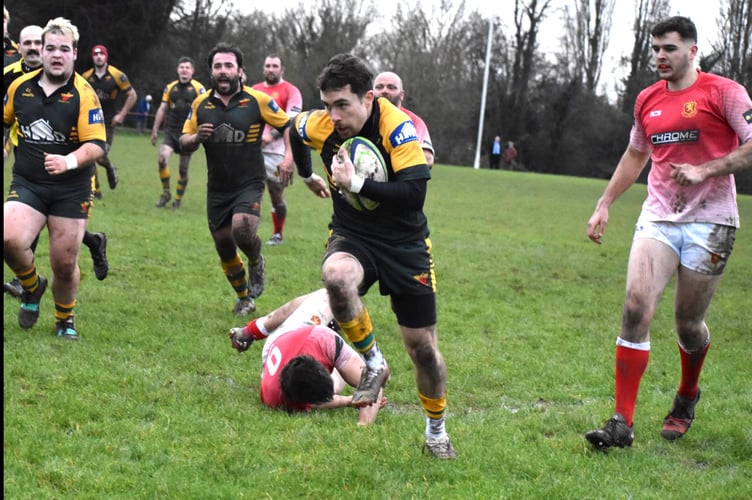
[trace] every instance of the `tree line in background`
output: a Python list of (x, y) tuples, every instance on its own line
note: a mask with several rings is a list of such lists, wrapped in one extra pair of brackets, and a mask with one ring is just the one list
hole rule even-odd
[[(261, 80), (264, 56), (273, 52), (285, 60), (287, 80), (300, 87), (305, 108), (320, 107), (315, 78), (332, 55), (346, 51), (367, 59), (375, 72), (389, 70), (401, 75), (407, 92), (405, 105), (423, 117), (429, 127), (440, 164), (472, 165), (475, 152), (489, 27), (492, 35), (484, 125), (484, 156), (495, 134), (515, 142), (520, 160), (529, 171), (603, 178), (609, 178), (624, 149), (632, 122), (632, 106), (640, 90), (656, 80), (650, 49), (650, 26), (671, 13), (671, 0), (634, 0), (632, 53), (621, 62), (629, 73), (617, 84), (615, 101), (603, 94), (603, 58), (609, 42), (615, 0), (569, 0), (560, 12), (547, 0), (513, 0), (503, 20), (484, 18), (480, 12), (467, 9), (464, 0), (443, 0), (431, 6), (400, 3), (393, 12), (383, 14), (373, 0), (321, 0), (273, 14), (238, 9), (232, 0), (36, 0), (32, 2), (9, 0), (5, 3), (11, 14), (10, 32), (16, 35), (25, 24), (43, 24), (57, 15), (71, 19), (81, 31), (77, 71), (91, 67), (90, 47), (100, 43), (108, 46), (111, 63), (127, 73), (139, 95), (151, 94), (157, 102), (166, 83), (176, 78), (176, 60), (185, 54), (196, 60), (196, 78), (209, 87), (208, 53), (219, 40), (237, 44), (244, 53), (244, 66), (250, 83)], [(750, 0), (720, 0), (717, 13), (718, 36), (709, 53), (698, 62), (702, 70), (721, 74), (742, 83), (752, 94), (752, 8)], [(561, 15), (558, 53), (546, 55), (539, 48), (544, 19)], [(752, 193), (752, 171), (736, 177), (740, 192)]]

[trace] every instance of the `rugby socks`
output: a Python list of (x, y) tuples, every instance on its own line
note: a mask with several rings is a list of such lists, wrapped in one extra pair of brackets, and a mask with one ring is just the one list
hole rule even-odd
[(246, 273), (242, 260), (238, 254), (236, 253), (235, 257), (228, 261), (221, 261), (221, 265), (224, 273), (227, 279), (235, 291), (238, 298), (241, 299), (247, 299), (249, 295)]
[(446, 393), (437, 399), (427, 397), (419, 392), (419, 396), (426, 418), (426, 426), (425, 433), (427, 438), (443, 438), (446, 434), (445, 425)]
[(273, 227), (273, 233), (282, 236), (286, 219), (287, 212), (287, 208), (286, 204), (283, 204), (273, 207), (272, 211)]
[(56, 301), (55, 302), (55, 313), (54, 311), (55, 321), (57, 322), (65, 320), (73, 316), (73, 311), (76, 304), (75, 298), (74, 301), (68, 304), (62, 304)]
[(628, 426), (632, 427), (635, 406), (641, 380), (648, 364), (650, 349), (650, 342), (632, 343), (624, 340), (617, 337), (615, 379), (615, 412), (623, 416)]
[[(188, 177), (179, 177), (177, 185), (175, 200), (180, 201), (184, 195), (188, 182)], [(169, 178), (168, 183), (167, 189), (169, 192)]]
[(168, 192), (170, 191), (170, 179), (171, 175), (170, 171), (169, 166), (159, 169), (159, 174), (161, 182), (163, 189), (163, 191)]
[(34, 263), (30, 269), (17, 275), (17, 276), (23, 287), (27, 291), (33, 294), (37, 289), (39, 285), (39, 276), (35, 265)]
[(704, 345), (693, 352), (689, 352), (678, 342), (681, 361), (681, 378), (678, 392), (679, 396), (690, 400), (694, 400), (699, 389), (698, 384), (700, 375), (710, 344), (709, 334)]
[(368, 366), (372, 369), (378, 369), (384, 366), (386, 362), (376, 342), (370, 317), (367, 308), (364, 306), (360, 313), (350, 321), (346, 322), (338, 322), (343, 332), (353, 345), (358, 352), (363, 355)]

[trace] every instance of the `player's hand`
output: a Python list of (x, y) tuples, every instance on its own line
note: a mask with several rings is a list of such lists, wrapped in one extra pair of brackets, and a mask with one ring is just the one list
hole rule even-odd
[(250, 348), (255, 339), (250, 335), (247, 334), (244, 327), (238, 327), (234, 328), (231, 328), (229, 332), (229, 337), (232, 342), (232, 347), (240, 353), (245, 352), (249, 348)]
[(213, 133), (213, 128), (214, 130), (213, 124), (209, 123), (203, 123), (198, 126), (198, 129), (196, 134), (196, 138), (199, 143), (203, 143), (211, 137)]
[(329, 198), (331, 194), (325, 180), (316, 174), (314, 173), (309, 181), (305, 182), (306, 186), (316, 195), (321, 198)]
[(158, 138), (158, 133), (154, 132), (152, 132), (151, 137), (151, 144), (154, 146), (156, 146)]
[(587, 232), (590, 240), (597, 244), (602, 244), (602, 239), (605, 233), (605, 229), (608, 221), (608, 210), (603, 208), (597, 208), (589, 220)]
[(66, 157), (62, 155), (44, 153), (44, 167), (46, 172), (51, 175), (58, 175), (63, 173), (68, 170), (66, 161)]
[(353, 174), (354, 176), (354, 166), (350, 158), (348, 153), (344, 148), (340, 148), (339, 152), (332, 158), (331, 171), (336, 184), (341, 189), (350, 190)]
[(294, 172), (292, 156), (286, 154), (285, 156), (278, 166), (278, 170), (281, 183), (285, 187), (289, 186), (292, 182)]
[(682, 186), (696, 185), (704, 181), (706, 169), (701, 168), (698, 166), (684, 163), (684, 164), (671, 164), (672, 171), (670, 175), (676, 183)]

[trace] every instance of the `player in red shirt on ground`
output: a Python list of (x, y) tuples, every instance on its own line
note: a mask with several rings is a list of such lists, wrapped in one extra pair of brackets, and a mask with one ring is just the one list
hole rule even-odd
[[(262, 370), (260, 392), (261, 400), (266, 406), (291, 411), (352, 407), (352, 396), (339, 395), (347, 384), (354, 388), (358, 385), (365, 362), (329, 325), (335, 326), (326, 289), (322, 289), (296, 298), (262, 317), (252, 320), (244, 327), (231, 329), (230, 336), (234, 347), (240, 352), (246, 351), (255, 340), (266, 340), (262, 353)], [(359, 408), (358, 425), (368, 425), (374, 421), (379, 411), (387, 402), (381, 390), (378, 404)]]

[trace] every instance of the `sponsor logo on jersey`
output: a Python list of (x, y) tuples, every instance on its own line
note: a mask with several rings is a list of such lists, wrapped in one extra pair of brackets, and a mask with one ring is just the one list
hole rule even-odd
[(244, 108), (247, 107), (250, 102), (250, 99), (248, 98), (244, 98), (239, 101), (239, 106), (240, 108)]
[(649, 117), (657, 117), (661, 116), (662, 112), (662, 110), (654, 110), (649, 113)]
[(91, 109), (89, 112), (89, 124), (97, 124), (104, 123), (103, 112), (102, 114), (101, 108), (97, 108), (95, 109)]
[(684, 103), (683, 108), (681, 113), (683, 117), (687, 118), (691, 118), (697, 115), (698, 110), (696, 101), (691, 101)]
[(650, 135), (650, 141), (654, 146), (675, 144), (693, 142), (697, 142), (699, 139), (699, 130), (687, 130), (683, 131), (668, 131)]
[(416, 129), (412, 121), (408, 120), (399, 125), (391, 134), (389, 138), (392, 147), (395, 148), (401, 145), (409, 142), (418, 140)]
[(271, 99), (269, 102), (269, 108), (275, 113), (279, 112), (280, 108), (279, 107), (276, 103), (274, 99)]
[(244, 131), (240, 130), (235, 130), (230, 124), (224, 123), (215, 128), (213, 133), (209, 140), (210, 142), (217, 143), (241, 143), (245, 142), (246, 135)]
[(752, 124), (752, 108), (743, 113), (743, 117), (747, 124)]
[(25, 140), (29, 142), (42, 143), (57, 143), (61, 144), (66, 142), (66, 134), (60, 132), (56, 132), (52, 127), (49, 122), (43, 119), (39, 119), (28, 125), (20, 125), (20, 130)]
[(64, 102), (65, 103), (70, 101), (74, 96), (74, 94), (67, 92), (66, 93), (62, 93), (60, 98), (60, 102)]

